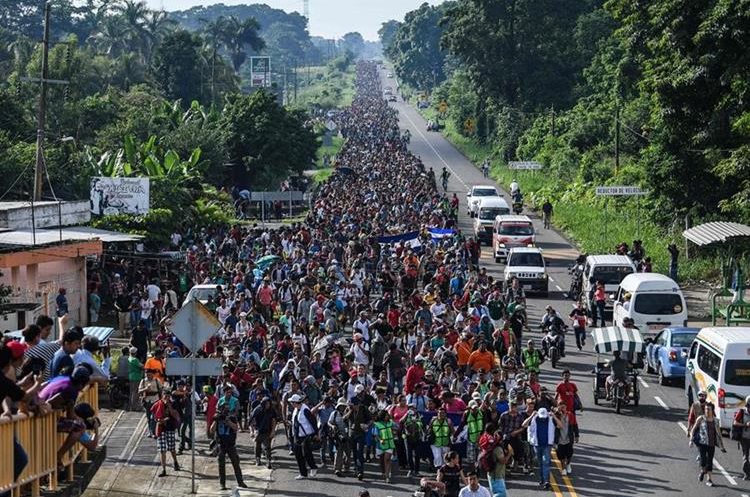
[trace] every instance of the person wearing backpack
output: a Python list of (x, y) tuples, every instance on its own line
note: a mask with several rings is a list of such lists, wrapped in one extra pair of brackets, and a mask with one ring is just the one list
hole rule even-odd
[(416, 407), (416, 403), (413, 402), (409, 404), (409, 410), (405, 418), (402, 422), (402, 436), (405, 442), (409, 470), (406, 476), (412, 476), (419, 477), (420, 462), (421, 456), (421, 446), (423, 442), (425, 434), (425, 429), (421, 417), (417, 412)]
[(479, 438), (483, 431), (484, 427), (484, 415), (483, 411), (479, 409), (479, 402), (475, 400), (471, 400), (468, 405), (469, 409), (465, 411), (460, 425), (456, 431), (460, 433), (463, 427), (467, 426), (467, 439), (466, 462), (471, 463), (475, 462), (478, 454), (478, 444)]
[(742, 452), (743, 460), (743, 480), (750, 480), (750, 395), (745, 398), (745, 407), (737, 411), (735, 416), (731, 433), (731, 439), (738, 441)]
[(505, 478), (507, 467), (507, 463), (513, 458), (513, 451), (509, 437), (500, 438), (499, 434), (495, 437), (501, 441), (496, 444), (492, 452), (493, 456), (492, 461), (494, 465), (488, 473), (488, 477), (489, 489), (493, 497), (507, 497), (507, 491), (505, 483)]

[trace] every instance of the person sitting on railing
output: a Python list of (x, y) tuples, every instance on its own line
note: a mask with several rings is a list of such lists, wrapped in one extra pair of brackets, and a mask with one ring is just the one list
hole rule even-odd
[(92, 373), (91, 365), (83, 363), (75, 367), (71, 375), (60, 375), (53, 378), (49, 381), (39, 394), (40, 400), (48, 403), (54, 409), (64, 409), (66, 413), (65, 417), (60, 419), (57, 426), (58, 432), (68, 433), (68, 436), (57, 452), (57, 460), (60, 465), (64, 455), (83, 435), (85, 427), (74, 411), (74, 407), (80, 393), (89, 383)]
[[(41, 385), (40, 376), (29, 374), (20, 381), (16, 382), (16, 367), (21, 365), (24, 357), (25, 345), (15, 341), (0, 343), (0, 400), (3, 404), (2, 417), (11, 417), (13, 413), (11, 406), (13, 402), (23, 402), (28, 404), (33, 402)], [(14, 482), (28, 463), (28, 456), (22, 445), (18, 441), (14, 435), (13, 462)]]

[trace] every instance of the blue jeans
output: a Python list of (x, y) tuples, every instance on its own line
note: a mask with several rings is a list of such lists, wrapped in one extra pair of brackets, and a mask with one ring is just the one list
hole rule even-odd
[(601, 327), (606, 327), (605, 318), (605, 309), (606, 303), (603, 299), (599, 301), (595, 301), (596, 315), (594, 316), (593, 325), (596, 326), (597, 320), (597, 316), (601, 321)]
[(489, 485), (489, 489), (493, 497), (507, 497), (507, 492), (505, 483), (505, 479), (496, 479), (491, 476), (488, 476)]
[(545, 483), (549, 481), (549, 476), (551, 461), (551, 446), (547, 445), (543, 446), (534, 446), (539, 466), (540, 478), (540, 482)]

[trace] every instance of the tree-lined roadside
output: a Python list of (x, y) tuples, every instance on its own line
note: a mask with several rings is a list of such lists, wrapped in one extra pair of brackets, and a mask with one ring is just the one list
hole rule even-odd
[[(622, 0), (555, 2), (509, 2), (494, 4), (472, 0), (458, 0), (435, 6), (425, 5), (407, 15), (402, 23), (385, 23), (381, 33), (385, 50), (401, 82), (428, 96), (433, 110), (445, 101), (444, 132), (469, 156), (480, 162), (489, 156), (494, 162), (494, 175), (507, 182), (514, 176), (504, 165), (513, 160), (538, 160), (545, 170), (535, 176), (521, 175), (533, 205), (550, 196), (557, 205), (556, 220), (587, 251), (611, 251), (615, 244), (638, 237), (650, 245), (657, 267), (666, 268), (668, 242), (680, 242), (686, 218), (692, 224), (719, 219), (743, 222), (750, 221), (747, 198), (750, 186), (743, 168), (747, 158), (748, 101), (744, 98), (749, 65), (738, 47), (750, 38), (747, 7), (735, 2), (705, 2), (685, 10), (684, 2), (668, 1), (642, 3)], [(610, 200), (606, 224), (604, 220), (605, 200), (594, 198), (594, 188), (600, 185), (636, 185), (651, 193), (642, 199), (639, 212), (635, 200)], [(702, 260), (683, 263), (683, 276), (694, 279), (713, 276), (718, 265)]]

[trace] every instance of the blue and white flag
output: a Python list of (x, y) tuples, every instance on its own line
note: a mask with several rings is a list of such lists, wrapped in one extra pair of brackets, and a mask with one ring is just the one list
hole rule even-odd
[(429, 227), (428, 230), (434, 243), (441, 240), (452, 236), (456, 233), (454, 229), (443, 228)]

